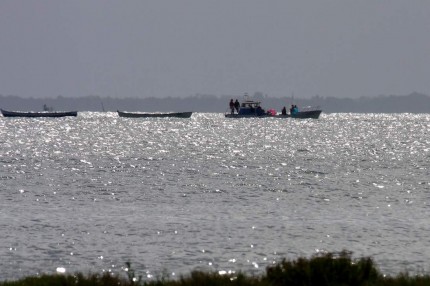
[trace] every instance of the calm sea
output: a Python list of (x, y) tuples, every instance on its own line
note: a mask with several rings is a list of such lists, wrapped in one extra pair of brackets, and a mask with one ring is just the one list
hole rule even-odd
[(147, 279), (163, 275), (174, 277), (199, 269), (224, 273), (241, 271), (254, 274), (264, 273), (265, 267), (286, 258), (309, 257), (320, 252), (350, 250), (355, 258), (371, 256), (383, 273), (430, 273), (430, 114), (322, 114), (320, 120), (266, 119), (225, 119), (221, 113), (194, 113), (191, 119), (140, 119), (118, 118), (116, 113), (82, 112), (75, 118), (50, 119), (0, 118), (0, 280), (44, 273), (104, 272), (123, 273), (126, 261)]

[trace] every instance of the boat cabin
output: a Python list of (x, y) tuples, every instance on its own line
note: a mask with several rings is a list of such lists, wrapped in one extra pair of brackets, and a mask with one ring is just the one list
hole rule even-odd
[(260, 102), (257, 101), (247, 100), (243, 102), (242, 101), (241, 106), (239, 111), (239, 115), (264, 115), (265, 113), (264, 109), (260, 106)]

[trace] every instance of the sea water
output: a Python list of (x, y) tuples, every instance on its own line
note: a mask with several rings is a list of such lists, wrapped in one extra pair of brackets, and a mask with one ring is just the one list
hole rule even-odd
[(0, 280), (15, 279), (26, 276), (60, 272), (125, 273), (127, 261), (145, 280), (163, 276), (174, 278), (194, 270), (236, 273), (263, 274), (266, 267), (282, 260), (306, 257), (326, 252), (351, 251), (354, 258), (372, 257), (381, 271), (389, 275), (405, 271), (412, 273), (430, 273), (430, 114), (324, 114), (317, 120), (278, 119), (274, 118), (226, 119), (221, 113), (194, 113), (190, 119), (160, 118), (119, 118), (116, 113), (81, 112), (76, 118), (0, 118)]

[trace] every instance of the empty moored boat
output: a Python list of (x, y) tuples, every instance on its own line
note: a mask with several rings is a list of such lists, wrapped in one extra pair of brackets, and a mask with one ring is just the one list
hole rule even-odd
[(4, 117), (56, 117), (77, 116), (77, 111), (73, 111), (61, 112), (59, 111), (55, 112), (49, 111), (37, 112), (29, 111), (31, 112), (17, 111), (9, 111), (1, 109), (1, 113), (2, 113)]
[(158, 118), (167, 117), (186, 118), (190, 118), (192, 114), (192, 112), (181, 112), (161, 113), (144, 113), (126, 112), (117, 110), (117, 112), (120, 117), (137, 118)]

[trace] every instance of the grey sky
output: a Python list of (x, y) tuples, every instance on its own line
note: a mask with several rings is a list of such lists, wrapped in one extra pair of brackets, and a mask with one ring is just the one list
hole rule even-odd
[(342, 97), (372, 96), (382, 94), (408, 94), (414, 91), (430, 94), (430, 1), (426, 0), (221, 0), (69, 0), (0, 0), (0, 94), (30, 97), (83, 96), (92, 94), (117, 97), (186, 96), (199, 93), (219, 95), (260, 91), (274, 97), (284, 96), (309, 97), (316, 95)]

